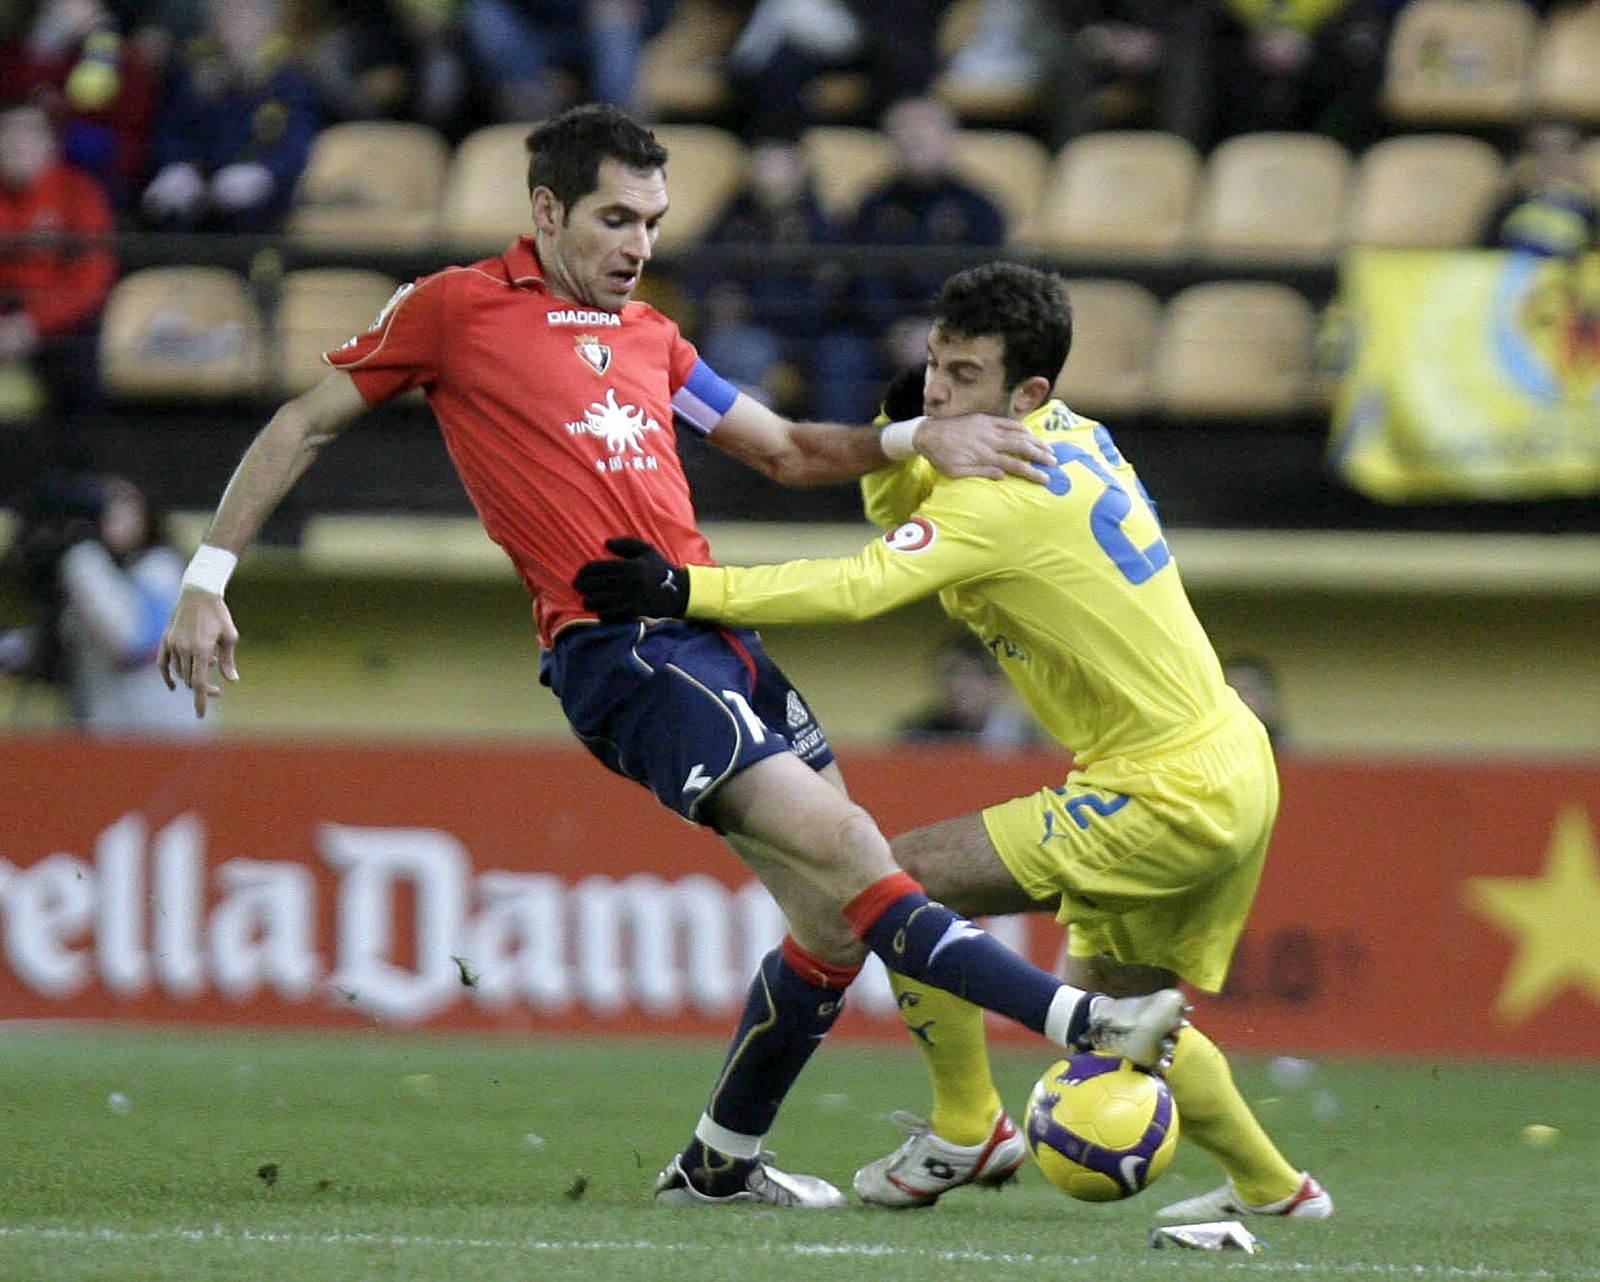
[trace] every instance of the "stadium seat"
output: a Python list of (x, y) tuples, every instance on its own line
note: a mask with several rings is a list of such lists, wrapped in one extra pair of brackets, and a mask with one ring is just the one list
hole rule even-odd
[(1404, 126), (1478, 127), (1521, 122), (1528, 114), (1529, 74), (1538, 28), (1538, 16), (1524, 0), (1411, 0), (1398, 13), (1389, 38), (1382, 101), (1388, 117)]
[(524, 142), (534, 125), (527, 123), (488, 125), (469, 134), (457, 146), (448, 164), (440, 213), (440, 237), (458, 251), (481, 256), (501, 252), (515, 237), (531, 234), (532, 227), (527, 177), (527, 154)]
[(718, 64), (740, 33), (742, 19), (737, 8), (711, 0), (680, 0), (667, 27), (645, 45), (639, 65), (638, 92), (648, 118), (657, 121), (689, 121), (708, 122), (722, 115), (730, 106), (731, 92)]
[(103, 313), (99, 357), (101, 383), (109, 397), (169, 400), (220, 398), (256, 392), (261, 389), (264, 363), (262, 329), (247, 281), (235, 271), (215, 266), (149, 267), (129, 273), (114, 286)]
[(948, 68), (952, 58), (973, 37), (986, 0), (953, 0), (941, 15), (936, 38), (936, 48), (941, 63), (946, 69), (935, 78), (931, 91), (960, 121), (998, 125), (1025, 125), (1035, 120), (1039, 107), (1039, 92), (1036, 85), (1007, 81), (953, 76)]
[(1096, 278), (1069, 279), (1067, 283), (1073, 310), (1073, 341), (1070, 354), (1056, 385), (1056, 392), (1074, 409), (1092, 416), (1140, 413), (1150, 406), (1155, 342), (1161, 316), (1161, 304), (1146, 287), (1130, 281)]
[(809, 127), (802, 135), (801, 142), (821, 206), (826, 214), (836, 222), (851, 219), (862, 197), (890, 175), (895, 165), (894, 151), (886, 137), (878, 130), (862, 127), (825, 125)]
[(1312, 352), (1316, 325), (1312, 307), (1297, 291), (1281, 283), (1260, 281), (1216, 281), (1189, 286), (1172, 297), (1165, 310), (1158, 340), (1155, 367), (1155, 396), (1162, 411), (1175, 418), (1292, 415), (1310, 407)]
[(1051, 167), (1039, 216), (1026, 241), (1047, 251), (1069, 255), (1149, 261), (1168, 258), (1185, 244), (1200, 164), (1198, 151), (1183, 137), (1158, 131), (1103, 131), (1080, 136), (1061, 149)]
[(961, 129), (957, 135), (952, 167), (965, 179), (994, 199), (1004, 213), (1009, 234), (1014, 237), (1036, 223), (1051, 160), (1050, 154), (1044, 145), (1030, 135), (1018, 131), (999, 129)]
[(450, 150), (443, 136), (426, 125), (401, 122), (354, 121), (330, 125), (315, 136), (306, 167), (297, 186), (287, 230), (294, 241), (315, 248), (403, 249), (432, 243)]
[(1600, 123), (1600, 7), (1590, 5), (1552, 12), (1541, 29), (1534, 60), (1532, 96), (1534, 111), (1539, 115), (1567, 120), (1579, 124)]
[(1357, 162), (1344, 239), (1349, 246), (1440, 249), (1474, 246), (1501, 183), (1502, 163), (1498, 152), (1483, 139), (1462, 135), (1405, 135), (1386, 139), (1367, 149)]
[(295, 395), (316, 384), (327, 371), (320, 355), (368, 329), (395, 290), (397, 284), (384, 273), (359, 269), (315, 268), (287, 272), (281, 282), (275, 323), (277, 388), (283, 395)]
[(1205, 165), (1193, 227), (1194, 248), (1203, 258), (1218, 261), (1263, 261), (1330, 262), (1338, 251), (1351, 165), (1350, 156), (1336, 140), (1310, 133), (1264, 132), (1235, 136), (1216, 147)]
[(662, 221), (656, 249), (664, 254), (697, 243), (731, 197), (743, 186), (748, 169), (748, 153), (742, 141), (730, 131), (708, 124), (653, 125), (654, 136), (669, 151), (668, 172), (671, 206), (669, 215)]

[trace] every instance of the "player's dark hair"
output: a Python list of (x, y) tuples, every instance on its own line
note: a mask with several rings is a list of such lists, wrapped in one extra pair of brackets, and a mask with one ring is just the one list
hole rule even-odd
[(1071, 304), (1064, 281), (1057, 275), (1017, 263), (995, 261), (965, 270), (948, 279), (933, 303), (933, 322), (944, 332), (968, 338), (996, 336), (1003, 342), (1007, 388), (1036, 375), (1055, 383), (1070, 351), (1072, 336)]
[(609, 156), (628, 168), (645, 172), (665, 167), (668, 153), (651, 131), (612, 104), (585, 104), (571, 108), (534, 129), (524, 141), (529, 154), (528, 191), (541, 186), (548, 188), (562, 205), (566, 216), (577, 202), (597, 188), (600, 162)]

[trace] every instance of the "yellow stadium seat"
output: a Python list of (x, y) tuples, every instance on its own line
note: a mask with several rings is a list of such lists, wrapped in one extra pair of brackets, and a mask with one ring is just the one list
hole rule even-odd
[(296, 395), (319, 381), (328, 370), (320, 355), (368, 329), (396, 289), (396, 282), (383, 273), (360, 269), (314, 268), (287, 272), (281, 283), (275, 322), (278, 390), (285, 395)]
[(336, 124), (324, 128), (313, 141), (306, 168), (297, 186), (287, 230), (294, 241), (314, 247), (396, 249), (429, 244), (434, 240), (449, 151), (445, 138), (427, 126), (415, 123), (362, 121)]
[(264, 368), (262, 327), (247, 282), (239, 273), (216, 266), (149, 267), (125, 275), (111, 291), (103, 314), (99, 355), (101, 383), (112, 398), (148, 398), (166, 400), (221, 398), (260, 391)]
[(1080, 136), (1061, 149), (1051, 167), (1038, 219), (1025, 240), (1045, 250), (1066, 255), (1151, 261), (1168, 258), (1184, 249), (1201, 160), (1194, 146), (1178, 135), (1157, 131), (1103, 131)]
[(1092, 416), (1138, 413), (1149, 408), (1156, 338), (1161, 318), (1161, 304), (1148, 289), (1131, 281), (1096, 278), (1069, 279), (1067, 283), (1072, 303), (1074, 336), (1070, 353), (1055, 390), (1074, 409)]
[(697, 243), (731, 197), (743, 186), (748, 170), (748, 153), (742, 141), (728, 130), (707, 124), (653, 125), (655, 137), (669, 152), (667, 171), (671, 203), (669, 215), (661, 222), (656, 249), (666, 253)]
[(1044, 145), (1028, 134), (1005, 129), (962, 129), (957, 133), (952, 166), (960, 176), (992, 198), (1002, 208), (1009, 234), (1015, 235), (1032, 226), (1037, 218), (1051, 159)]
[(802, 135), (801, 144), (820, 204), (827, 215), (835, 221), (850, 221), (864, 195), (889, 177), (895, 166), (894, 149), (885, 136), (877, 130), (863, 127), (829, 125), (809, 127)]
[(1345, 233), (1346, 245), (1389, 248), (1460, 248), (1473, 246), (1499, 190), (1503, 166), (1498, 152), (1483, 139), (1462, 135), (1403, 135), (1383, 140), (1367, 149), (1357, 162)]
[(511, 123), (486, 126), (469, 134), (456, 148), (448, 165), (440, 213), (440, 236), (457, 251), (481, 256), (501, 252), (515, 237), (532, 234), (530, 197), (527, 185), (528, 156), (524, 141), (535, 125)]
[(1172, 417), (1200, 417), (1292, 415), (1312, 406), (1312, 353), (1316, 325), (1312, 308), (1297, 291), (1281, 283), (1258, 281), (1217, 281), (1188, 286), (1167, 303), (1157, 346), (1155, 377), (1157, 403)]
[(1533, 84), (1533, 108), (1538, 114), (1584, 124), (1600, 123), (1600, 7), (1591, 5), (1552, 12), (1541, 29), (1534, 61)]
[(718, 64), (736, 40), (742, 26), (738, 9), (712, 0), (679, 0), (669, 25), (645, 45), (639, 64), (638, 91), (648, 117), (655, 120), (696, 120), (714, 118), (728, 107), (732, 94)]
[(1344, 148), (1332, 139), (1311, 133), (1264, 132), (1237, 136), (1218, 145), (1206, 163), (1193, 226), (1194, 247), (1201, 256), (1209, 260), (1331, 262), (1339, 248), (1352, 161)]
[(1522, 0), (1411, 0), (1400, 11), (1391, 30), (1382, 97), (1387, 116), (1403, 125), (1463, 127), (1516, 123), (1526, 118), (1529, 100), (1529, 74), (1538, 28), (1537, 14)]

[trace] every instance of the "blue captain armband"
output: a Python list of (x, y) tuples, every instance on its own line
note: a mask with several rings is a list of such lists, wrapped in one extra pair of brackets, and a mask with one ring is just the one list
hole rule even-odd
[(672, 407), (675, 413), (702, 435), (709, 434), (733, 404), (739, 393), (738, 389), (711, 369), (703, 359), (697, 359), (688, 377), (672, 397)]

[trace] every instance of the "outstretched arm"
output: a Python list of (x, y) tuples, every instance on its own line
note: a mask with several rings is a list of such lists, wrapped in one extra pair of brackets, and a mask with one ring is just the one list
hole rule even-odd
[(1046, 478), (1038, 468), (1054, 464), (1053, 454), (1030, 431), (1011, 420), (980, 414), (941, 419), (926, 417), (878, 430), (828, 423), (797, 423), (782, 417), (747, 395), (740, 394), (708, 438), (710, 442), (776, 481), (791, 487), (847, 481), (879, 469), (891, 460), (881, 440), (886, 432), (898, 458), (919, 452), (946, 476), (999, 479), (1010, 474), (1043, 483)]
[(738, 567), (671, 564), (653, 545), (630, 537), (607, 540), (606, 548), (613, 558), (590, 561), (580, 568), (573, 582), (588, 608), (607, 624), (639, 618), (691, 618), (750, 626), (791, 623), (842, 623), (866, 620), (955, 584), (1010, 572), (1010, 550), (1004, 536), (1013, 526), (1016, 509), (1005, 496), (1019, 493), (1008, 488), (955, 483), (941, 486), (936, 499), (924, 505), (913, 518), (849, 557), (796, 560), (775, 564)]
[(193, 691), (196, 716), (204, 717), (208, 698), (222, 693), (210, 673), (214, 665), (228, 681), (239, 680), (234, 657), (238, 634), (221, 593), (232, 559), (239, 556), (323, 447), (368, 407), (348, 374), (336, 370), (304, 394), (283, 404), (253, 440), (228, 484), (198, 552), (185, 576), (184, 586), (160, 644), (156, 662), (169, 688), (175, 689), (179, 681)]

